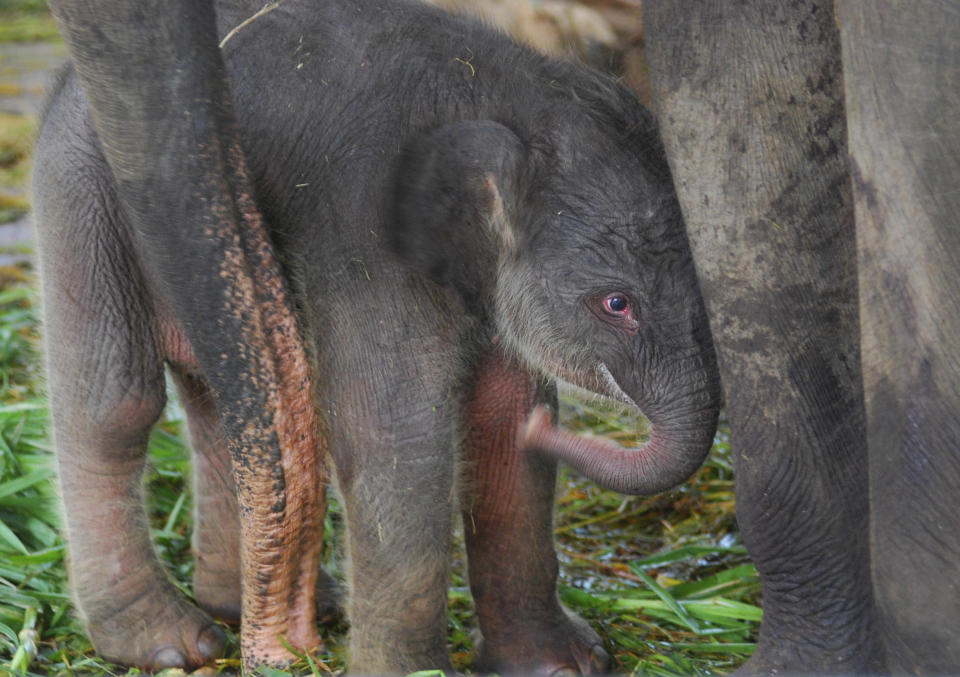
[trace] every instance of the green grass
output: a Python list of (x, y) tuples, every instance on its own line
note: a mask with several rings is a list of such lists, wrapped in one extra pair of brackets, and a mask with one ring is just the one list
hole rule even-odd
[[(30, 162), (36, 123), (34, 116), (0, 112), (0, 224), (17, 219), (27, 212), (29, 205), (25, 196), (30, 170)], [(0, 82), (0, 95), (4, 85)]]
[[(670, 493), (651, 498), (628, 498), (602, 490), (566, 471), (561, 474), (556, 521), (556, 540), (562, 568), (560, 594), (566, 604), (589, 620), (604, 638), (618, 672), (654, 675), (718, 674), (732, 670), (750, 656), (760, 618), (758, 577), (738, 539), (733, 512), (733, 482), (727, 437), (721, 432), (709, 461), (690, 482)], [(11, 286), (0, 292), (0, 667), (0, 674), (137, 674), (98, 660), (73, 614), (66, 586), (63, 544), (57, 532), (58, 519), (47, 408), (40, 388), (33, 292), (23, 286)], [(151, 438), (149, 467), (146, 478), (154, 540), (172, 578), (189, 594), (192, 565), (189, 549), (190, 528), (189, 453), (182, 440), (175, 407)], [(450, 591), (449, 644), (456, 667), (469, 672), (472, 665), (471, 633), (475, 627), (461, 545), (453, 548), (455, 570)], [(633, 435), (633, 423), (614, 413), (583, 404), (567, 404), (562, 414), (569, 425), (626, 438)], [(295, 666), (308, 674), (344, 670), (344, 627), (325, 630), (328, 652), (303, 659)], [(336, 540), (342, 533), (339, 507), (333, 506), (327, 519), (328, 551), (337, 552)], [(230, 654), (220, 667), (235, 668), (239, 665), (234, 634)]]
[(0, 0), (0, 42), (6, 43), (13, 42), (28, 42), (60, 39), (54, 22), (47, 9), (46, 3), (42, 0)]
[(51, 41), (60, 39), (55, 23), (49, 15), (39, 13), (19, 11), (0, 11), (0, 43), (19, 42)]

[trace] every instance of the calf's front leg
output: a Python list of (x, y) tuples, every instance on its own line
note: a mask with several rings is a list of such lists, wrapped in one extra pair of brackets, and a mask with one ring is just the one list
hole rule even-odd
[(552, 516), (557, 462), (546, 456), (519, 449), (518, 432), (536, 403), (545, 398), (544, 386), (493, 347), (480, 359), (466, 403), (465, 434), (466, 489), (462, 507), (471, 585), (484, 642), (479, 657), (479, 668), (501, 673), (552, 674), (560, 670), (591, 674), (604, 672), (609, 660), (597, 634), (581, 619), (564, 610), (557, 597), (558, 562), (554, 548)]

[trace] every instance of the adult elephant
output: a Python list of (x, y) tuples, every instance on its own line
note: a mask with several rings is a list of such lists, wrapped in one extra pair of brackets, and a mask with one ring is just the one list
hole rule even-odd
[(745, 541), (764, 581), (764, 619), (757, 651), (748, 672), (955, 672), (960, 666), (959, 527), (955, 514), (960, 496), (960, 200), (960, 11), (953, 3), (833, 2), (651, 2), (645, 4), (645, 29), (657, 111), (684, 213), (721, 367), (736, 455), (738, 517)]

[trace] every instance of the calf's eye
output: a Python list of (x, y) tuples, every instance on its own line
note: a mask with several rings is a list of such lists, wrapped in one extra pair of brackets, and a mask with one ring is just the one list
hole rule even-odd
[(641, 326), (638, 317), (639, 308), (632, 297), (625, 292), (617, 291), (603, 292), (584, 298), (586, 307), (598, 320), (609, 326), (632, 335), (638, 334)]
[(625, 296), (617, 294), (608, 295), (604, 300), (604, 308), (609, 312), (616, 314), (623, 314), (629, 309), (629, 302)]

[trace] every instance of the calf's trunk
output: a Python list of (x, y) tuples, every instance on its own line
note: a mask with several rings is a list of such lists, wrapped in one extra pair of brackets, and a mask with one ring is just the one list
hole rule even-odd
[(673, 411), (667, 414), (651, 409), (647, 414), (652, 426), (652, 434), (649, 441), (635, 448), (624, 447), (605, 437), (574, 434), (556, 427), (552, 422), (550, 411), (540, 405), (533, 411), (522, 433), (521, 443), (524, 448), (539, 450), (563, 461), (604, 488), (626, 494), (641, 495), (655, 494), (673, 487), (687, 479), (699, 466), (709, 451), (716, 428), (719, 407), (716, 396), (712, 396), (707, 406), (694, 408), (684, 412)]

